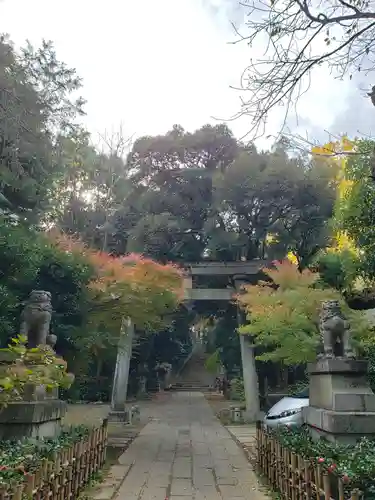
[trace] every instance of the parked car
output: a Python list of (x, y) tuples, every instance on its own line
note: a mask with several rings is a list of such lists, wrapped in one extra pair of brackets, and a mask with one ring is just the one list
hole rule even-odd
[(308, 388), (288, 397), (284, 397), (273, 406), (266, 414), (263, 421), (264, 427), (271, 429), (282, 425), (297, 427), (303, 425), (302, 410), (303, 408), (309, 405), (309, 389)]

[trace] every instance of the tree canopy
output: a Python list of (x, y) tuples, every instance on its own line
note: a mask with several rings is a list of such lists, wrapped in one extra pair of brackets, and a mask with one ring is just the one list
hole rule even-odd
[(351, 240), (357, 249), (358, 260), (361, 262), (362, 275), (372, 281), (375, 277), (375, 262), (374, 258), (375, 240), (373, 228), (375, 221), (375, 214), (374, 210), (375, 202), (375, 186), (372, 177), (374, 141), (368, 140), (357, 140), (353, 142), (353, 150), (354, 154), (349, 156), (345, 161), (344, 167), (344, 181), (345, 189), (336, 210), (336, 217), (337, 225)]
[(241, 327), (240, 333), (251, 335), (257, 345), (265, 348), (265, 352), (258, 357), (263, 360), (281, 361), (287, 365), (296, 365), (316, 359), (317, 348), (320, 341), (319, 326), (319, 315), (322, 301), (329, 300), (339, 300), (346, 316), (351, 319), (352, 332), (354, 339), (364, 347), (373, 342), (373, 335), (361, 313), (350, 310), (342, 296), (337, 290), (322, 287), (318, 285), (319, 275), (307, 269), (300, 272), (295, 265), (286, 260), (281, 262), (274, 262), (275, 269), (263, 270), (276, 286), (276, 289), (268, 283), (263, 282), (246, 288), (246, 292), (238, 297), (239, 302), (247, 313), (249, 323)]
[[(281, 146), (270, 152), (258, 152), (255, 147), (247, 148), (236, 140), (226, 126), (213, 126), (206, 125), (192, 134), (176, 126), (164, 136), (141, 138), (135, 143), (124, 167), (127, 191), (118, 201), (113, 214), (108, 221), (112, 250), (118, 253), (129, 251), (141, 251), (160, 260), (183, 261), (196, 261), (204, 258), (226, 260), (261, 258), (275, 251), (281, 255), (286, 249), (296, 251), (301, 257), (301, 265), (305, 265), (313, 255), (318, 242), (326, 231), (326, 222), (330, 218), (335, 197), (335, 187), (331, 185), (327, 167), (313, 162), (308, 164), (300, 159), (290, 159)], [(269, 234), (275, 236), (271, 244)]]
[(74, 71), (58, 60), (52, 44), (45, 42), (38, 50), (28, 45), (19, 52), (15, 51), (11, 43), (3, 37), (0, 41), (0, 191), (16, 213), (35, 218), (48, 208), (54, 182), (62, 167), (54, 145), (54, 139), (57, 131), (65, 132), (74, 130), (76, 117), (83, 113), (83, 100), (70, 98), (80, 88), (81, 82)]

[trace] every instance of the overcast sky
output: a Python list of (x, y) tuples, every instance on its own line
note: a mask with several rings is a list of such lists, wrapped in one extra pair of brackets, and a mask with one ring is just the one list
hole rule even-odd
[[(228, 119), (240, 109), (239, 93), (228, 87), (238, 85), (241, 72), (251, 57), (261, 53), (262, 46), (251, 50), (244, 44), (229, 44), (235, 37), (229, 22), (243, 23), (245, 12), (235, 0), (75, 0), (1, 0), (0, 5), (0, 31), (8, 33), (18, 46), (28, 39), (35, 45), (43, 38), (53, 40), (60, 59), (77, 69), (84, 82), (82, 94), (88, 100), (86, 124), (93, 133), (115, 130), (122, 123), (125, 134), (136, 135), (165, 133), (176, 122), (188, 130), (193, 130), (208, 122), (215, 123), (215, 119)], [(375, 128), (375, 111), (357, 88), (364, 82), (345, 83), (335, 80), (323, 69), (319, 74), (313, 75), (312, 87), (299, 104), (297, 129), (294, 115), (289, 119), (289, 127), (310, 138), (323, 140), (328, 137), (324, 130), (337, 134), (346, 132), (356, 136), (358, 131), (369, 135)], [(251, 127), (245, 117), (228, 124), (239, 138)], [(278, 110), (269, 118), (267, 134), (277, 134), (282, 118), (282, 111)]]

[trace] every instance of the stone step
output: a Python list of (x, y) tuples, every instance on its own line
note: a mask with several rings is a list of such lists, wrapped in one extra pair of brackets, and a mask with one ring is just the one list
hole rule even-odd
[(174, 385), (179, 386), (202, 386), (202, 387), (210, 385), (206, 382), (204, 382), (200, 380), (183, 380), (181, 381), (176, 381)]
[(177, 390), (193, 390), (191, 389), (200, 390), (208, 390), (209, 388), (209, 386), (208, 385), (196, 384), (186, 384), (182, 385), (178, 385), (172, 386)]
[(186, 386), (182, 387), (175, 387), (175, 390), (181, 392), (206, 392), (210, 389), (209, 388), (208, 386), (202, 387), (189, 387)]

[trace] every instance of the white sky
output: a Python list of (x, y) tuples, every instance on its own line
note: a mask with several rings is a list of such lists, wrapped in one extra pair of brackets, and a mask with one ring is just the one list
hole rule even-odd
[[(94, 134), (117, 129), (121, 123), (126, 134), (138, 136), (148, 134), (166, 133), (176, 122), (188, 130), (193, 130), (208, 122), (216, 123), (214, 118), (227, 119), (240, 109), (239, 94), (228, 86), (238, 84), (239, 78), (250, 57), (256, 57), (257, 51), (251, 51), (245, 44), (229, 45), (229, 41), (235, 39), (230, 24), (231, 9), (229, 0), (108, 0), (104, 1), (94, 0), (0, 0), (0, 32), (7, 32), (18, 46), (28, 39), (37, 46), (42, 38), (53, 40), (60, 59), (75, 68), (84, 81), (83, 97), (88, 99), (86, 124)], [(298, 109), (303, 126), (300, 132), (329, 129), (343, 110), (343, 100), (349, 91), (348, 85), (334, 80), (323, 71), (313, 79), (312, 88), (302, 101)], [(281, 111), (277, 110), (270, 118), (267, 134), (277, 134), (281, 121)], [(250, 128), (245, 118), (228, 124), (239, 138)], [(331, 132), (346, 132), (335, 127)]]

